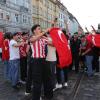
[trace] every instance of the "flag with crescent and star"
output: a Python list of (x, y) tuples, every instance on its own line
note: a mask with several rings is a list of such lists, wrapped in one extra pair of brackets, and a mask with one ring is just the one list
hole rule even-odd
[(59, 67), (61, 68), (68, 67), (72, 62), (72, 57), (71, 50), (65, 35), (64, 34), (61, 30), (60, 28), (52, 28), (50, 31), (50, 35), (53, 41), (53, 44), (56, 48), (59, 59)]

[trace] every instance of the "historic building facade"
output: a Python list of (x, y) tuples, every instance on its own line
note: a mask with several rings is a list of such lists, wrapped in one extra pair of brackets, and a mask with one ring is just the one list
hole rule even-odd
[(16, 32), (29, 31), (30, 29), (32, 24), (31, 21), (32, 17), (31, 19), (31, 0), (0, 0), (0, 31), (7, 32), (14, 32), (18, 31)]
[(32, 14), (33, 24), (37, 24), (37, 23), (41, 25), (43, 29), (50, 27), (51, 23), (52, 19), (53, 21), (56, 16), (56, 2), (55, 1), (57, 0), (32, 0)]

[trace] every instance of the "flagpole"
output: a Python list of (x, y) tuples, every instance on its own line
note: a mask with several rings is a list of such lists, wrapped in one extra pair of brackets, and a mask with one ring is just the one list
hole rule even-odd
[(87, 27), (85, 27), (86, 30), (89, 34), (89, 29), (88, 31)]
[(95, 33), (96, 33), (96, 32), (95, 28), (91, 25), (92, 28)]

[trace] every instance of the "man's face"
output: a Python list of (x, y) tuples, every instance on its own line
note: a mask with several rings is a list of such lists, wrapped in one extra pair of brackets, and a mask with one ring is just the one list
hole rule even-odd
[(14, 37), (15, 40), (17, 41), (19, 39), (20, 35), (18, 34), (17, 33)]
[(35, 34), (40, 34), (41, 32), (41, 27), (37, 27), (34, 31)]
[(28, 34), (22, 36), (23, 38), (23, 39), (27, 40), (28, 38)]
[(87, 39), (84, 37), (82, 37), (81, 40), (83, 42)]
[(90, 34), (85, 34), (85, 38), (86, 37)]
[(74, 34), (74, 39), (77, 39), (78, 37), (78, 35), (76, 34)]

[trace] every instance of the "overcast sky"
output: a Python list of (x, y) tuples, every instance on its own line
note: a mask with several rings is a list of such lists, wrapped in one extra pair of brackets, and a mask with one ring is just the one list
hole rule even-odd
[(61, 0), (62, 3), (63, 1), (63, 3), (72, 14), (76, 17), (83, 28), (86, 26), (87, 26), (90, 31), (91, 29), (91, 27), (89, 26), (93, 25), (97, 30), (97, 24), (100, 23), (100, 0)]

